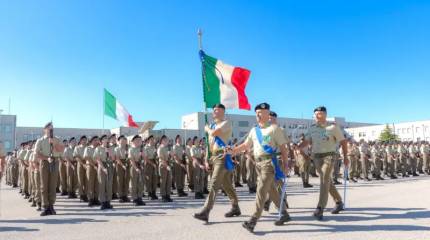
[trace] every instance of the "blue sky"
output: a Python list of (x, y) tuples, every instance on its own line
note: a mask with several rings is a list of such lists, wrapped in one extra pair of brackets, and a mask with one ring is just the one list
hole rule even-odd
[[(297, 117), (310, 117), (315, 106), (326, 105), (331, 116), (343, 116), (352, 121), (386, 123), (402, 121), (429, 119), (430, 61), (430, 1), (373, 1), (178, 1), (0, 1), (0, 109), (7, 109), (10, 96), (12, 114), (18, 114), (18, 126), (41, 126), (52, 118), (56, 126), (100, 128), (102, 124), (102, 95), (104, 86), (115, 95), (137, 121), (160, 120), (158, 127), (180, 128), (180, 117), (185, 114), (202, 110), (202, 90), (196, 30), (200, 27), (204, 30), (203, 47), (207, 53), (233, 65), (245, 67), (253, 71), (246, 91), (252, 105), (266, 101), (282, 116)], [(106, 119), (105, 127), (117, 127), (115, 120)], [(238, 110), (229, 112), (250, 114), (254, 113)]]

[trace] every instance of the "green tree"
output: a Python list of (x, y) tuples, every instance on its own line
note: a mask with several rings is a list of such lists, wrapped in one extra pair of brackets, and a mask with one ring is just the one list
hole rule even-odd
[(398, 137), (392, 130), (389, 126), (388, 123), (385, 128), (381, 133), (379, 137), (379, 140), (382, 142), (386, 142), (397, 141), (399, 139)]

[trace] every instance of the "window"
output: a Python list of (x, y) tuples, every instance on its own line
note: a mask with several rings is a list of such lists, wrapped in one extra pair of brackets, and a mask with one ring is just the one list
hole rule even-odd
[(249, 122), (247, 121), (238, 121), (238, 126), (241, 127), (249, 127)]

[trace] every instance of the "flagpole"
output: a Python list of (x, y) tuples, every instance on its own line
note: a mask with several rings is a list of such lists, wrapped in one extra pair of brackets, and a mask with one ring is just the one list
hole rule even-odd
[(102, 110), (103, 108), (102, 115), (102, 126), (101, 135), (105, 134), (104, 133), (104, 129), (105, 125), (104, 127), (105, 122), (104, 124), (105, 120), (105, 89), (103, 89), (103, 103), (102, 103), (103, 105)]
[[(205, 125), (208, 125), (207, 108), (205, 100), (205, 70), (204, 63), (202, 59), (202, 56), (200, 56), (200, 52), (199, 53), (200, 58), (202, 65), (202, 78), (203, 98), (203, 105), (204, 111)], [(205, 136), (206, 154), (206, 159), (209, 159), (210, 157), (209, 144), (209, 137), (208, 133), (205, 132)], [(201, 29), (199, 28), (197, 32), (198, 37), (199, 51), (202, 51), (203, 51), (202, 46), (202, 35), (203, 33)]]

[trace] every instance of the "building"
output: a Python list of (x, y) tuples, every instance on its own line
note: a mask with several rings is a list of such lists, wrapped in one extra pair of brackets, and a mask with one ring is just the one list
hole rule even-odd
[[(84, 135), (88, 137), (96, 135), (111, 134), (110, 130), (95, 129), (75, 128), (54, 128), (54, 136), (62, 140), (73, 138), (71, 137), (79, 138)], [(43, 136), (43, 127), (16, 127), (16, 134), (15, 138), (16, 146), (19, 146), (23, 142), (32, 140), (36, 140), (42, 136)]]
[[(313, 119), (287, 118), (282, 117), (278, 117), (278, 124), (285, 129), (286, 133), (290, 137), (292, 141), (297, 142), (301, 134), (305, 133), (311, 124), (315, 123)], [(241, 139), (249, 132), (252, 127), (256, 125), (256, 119), (255, 115), (226, 114), (226, 118), (232, 122), (233, 128), (233, 138)], [(182, 123), (181, 125), (182, 129), (190, 129), (198, 131), (200, 137), (204, 136), (205, 117), (203, 112), (198, 112), (182, 116)], [(336, 122), (342, 128), (360, 127), (363, 126), (376, 125), (371, 123), (347, 122), (344, 118), (340, 117), (328, 118), (329, 121)], [(210, 123), (212, 120), (211, 114), (207, 114), (208, 120)]]
[(4, 115), (0, 113), (0, 141), (2, 141), (6, 152), (10, 152), (14, 150), (15, 148), (15, 140), (16, 120), (16, 115)]
[(430, 120), (428, 121), (421, 121), (386, 124), (370, 126), (358, 127), (354, 127), (345, 129), (352, 137), (353, 135), (354, 140), (358, 141), (362, 139), (366, 141), (377, 141), (381, 133), (386, 127), (388, 125), (392, 132), (396, 134), (401, 141), (430, 141)]

